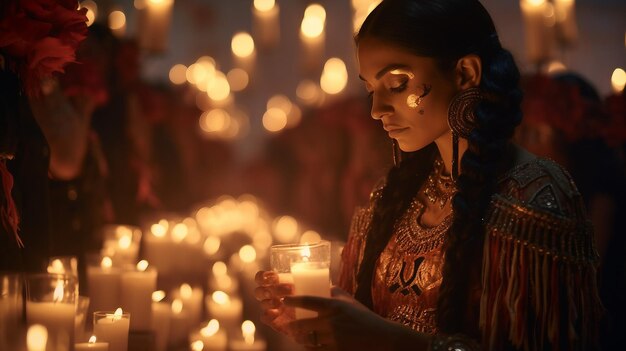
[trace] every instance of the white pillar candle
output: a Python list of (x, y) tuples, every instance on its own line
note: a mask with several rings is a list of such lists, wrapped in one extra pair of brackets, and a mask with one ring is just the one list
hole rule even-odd
[(171, 17), (172, 7), (174, 0), (146, 0), (146, 5), (140, 33), (140, 41), (143, 47), (155, 52), (162, 52), (166, 50)]
[(94, 313), (94, 334), (96, 335), (97, 339), (109, 343), (109, 347), (111, 351), (127, 351), (128, 345), (128, 339), (130, 323), (130, 314), (126, 312), (125, 314), (120, 307), (114, 313), (98, 312)]
[(546, 15), (549, 10), (548, 7), (553, 6), (545, 0), (520, 0), (520, 5), (522, 12), (525, 25), (526, 47), (527, 54), (529, 61), (536, 64), (540, 64), (546, 62), (551, 58), (554, 39), (552, 28), (547, 26), (547, 20)]
[(164, 291), (155, 291), (152, 296), (152, 329), (155, 336), (155, 343), (156, 351), (166, 351), (167, 349), (168, 340), (170, 325), (171, 306), (167, 303), (161, 302), (165, 296)]
[(243, 307), (241, 299), (236, 297), (232, 297), (221, 291), (217, 291), (205, 298), (205, 302), (207, 310), (209, 313), (211, 318), (217, 319), (223, 327), (228, 333), (234, 333), (238, 328), (239, 321), (242, 319), (242, 313)]
[(142, 261), (137, 264), (137, 269), (123, 272), (121, 278), (121, 288), (120, 292), (122, 308), (127, 311), (133, 316), (130, 326), (131, 330), (142, 331), (151, 330), (152, 324), (152, 294), (156, 289), (157, 271), (153, 269), (148, 269), (148, 265), (147, 261)]
[(193, 326), (198, 325), (203, 318), (202, 308), (203, 298), (203, 292), (202, 288), (198, 287), (193, 288), (187, 283), (181, 285), (179, 289), (175, 289), (171, 294), (173, 299), (180, 299), (183, 304), (183, 310), (186, 311), (189, 318), (190, 325)]
[(201, 341), (203, 346), (202, 351), (221, 351), (226, 350), (227, 346), (227, 335), (225, 331), (220, 329), (220, 324), (216, 319), (212, 319), (201, 329), (190, 334), (189, 339), (190, 344), (197, 341)]
[(242, 323), (241, 329), (242, 331), (242, 340), (237, 339), (233, 340), (229, 343), (229, 351), (266, 351), (266, 344), (264, 340), (255, 339), (256, 327), (252, 321), (247, 320)]
[(87, 343), (79, 343), (75, 344), (75, 351), (109, 351), (109, 343), (107, 342), (97, 342), (97, 338), (95, 336), (91, 336), (91, 337)]
[(320, 59), (324, 56), (325, 33), (325, 27), (326, 13), (323, 7), (318, 4), (311, 4), (306, 8), (301, 25), (300, 36), (303, 45), (302, 52), (303, 67), (308, 71), (316, 71), (321, 62)]
[[(291, 265), (291, 271), (294, 283), (294, 295), (304, 295), (324, 297), (330, 297), (330, 275), (328, 265), (324, 263), (316, 262), (302, 262), (300, 263), (295, 263)], [(317, 312), (312, 311), (299, 308), (296, 308), (296, 317), (297, 319), (317, 317)]]
[(74, 320), (75, 310), (75, 303), (53, 302), (37, 302), (27, 301), (26, 305), (27, 321), (29, 325), (40, 324), (46, 327), (48, 331), (48, 340), (46, 350), (50, 351), (61, 350), (70, 350), (70, 345), (74, 345), (74, 330), (75, 324)]
[(190, 329), (191, 329), (188, 323), (189, 318), (187, 314), (183, 309), (183, 304), (180, 299), (176, 299), (171, 303), (170, 326), (168, 340), (169, 345), (172, 346), (178, 345), (186, 340)]
[(158, 223), (152, 225), (150, 233), (144, 237), (142, 256), (143, 257), (150, 262), (151, 266), (155, 267), (161, 275), (166, 276), (173, 271), (172, 267), (176, 260), (172, 260), (172, 247), (173, 243), (167, 232), (168, 224), (167, 220), (162, 220)]
[(121, 273), (119, 269), (112, 266), (112, 260), (108, 257), (104, 257), (99, 266), (91, 266), (87, 267), (87, 282), (90, 301), (89, 310), (92, 313), (96, 311), (104, 311), (113, 310), (120, 305), (119, 295), (120, 291), (120, 277)]

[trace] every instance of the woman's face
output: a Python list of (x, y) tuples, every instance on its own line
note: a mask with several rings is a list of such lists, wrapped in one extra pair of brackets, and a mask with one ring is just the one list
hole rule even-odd
[(397, 140), (401, 150), (407, 152), (419, 150), (448, 133), (447, 112), (449, 103), (457, 91), (452, 72), (444, 73), (433, 58), (417, 56), (405, 50), (373, 38), (364, 38), (359, 42), (358, 53), (360, 75), (372, 100), (371, 114), (373, 118), (381, 121), (390, 138)]

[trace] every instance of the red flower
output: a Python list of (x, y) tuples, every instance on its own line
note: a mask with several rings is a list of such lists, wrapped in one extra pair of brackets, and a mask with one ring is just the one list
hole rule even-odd
[(41, 81), (55, 73), (62, 72), (64, 65), (75, 60), (75, 52), (79, 43), (87, 36), (86, 15), (86, 9), (78, 10), (77, 0), (18, 0), (14, 4), (7, 6), (4, 17), (0, 19), (0, 52), (7, 56), (12, 69), (20, 76), (25, 91), (30, 95), (37, 95), (40, 90), (39, 86)]

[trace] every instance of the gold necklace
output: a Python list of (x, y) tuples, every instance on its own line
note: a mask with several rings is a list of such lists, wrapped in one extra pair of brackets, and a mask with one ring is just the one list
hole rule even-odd
[(441, 209), (443, 209), (448, 201), (456, 191), (456, 186), (450, 175), (444, 174), (445, 168), (442, 160), (438, 159), (434, 163), (434, 168), (432, 173), (427, 178), (424, 194), (430, 203), (433, 204), (438, 203)]

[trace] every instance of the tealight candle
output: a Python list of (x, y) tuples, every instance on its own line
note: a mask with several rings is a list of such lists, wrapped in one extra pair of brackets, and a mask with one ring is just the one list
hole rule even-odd
[(156, 351), (166, 351), (167, 347), (170, 325), (170, 318), (171, 310), (170, 305), (164, 302), (161, 302), (165, 296), (164, 291), (155, 291), (152, 295), (152, 327), (155, 337)]
[(227, 336), (225, 331), (220, 329), (220, 325), (218, 321), (213, 319), (202, 328), (198, 331), (194, 332), (190, 335), (190, 341), (192, 344), (198, 341), (202, 342), (203, 347), (202, 350), (206, 350), (217, 351), (226, 350), (227, 344)]
[(229, 349), (231, 351), (266, 351), (266, 344), (264, 340), (255, 339), (255, 333), (256, 329), (254, 323), (251, 321), (247, 320), (243, 322), (241, 327), (243, 340), (233, 340), (230, 342)]
[(105, 342), (96, 342), (97, 340), (96, 336), (92, 335), (87, 343), (79, 343), (75, 344), (75, 351), (108, 351), (109, 349), (109, 343)]
[(122, 273), (121, 280), (121, 306), (133, 316), (130, 326), (131, 330), (144, 331), (151, 329), (152, 311), (152, 294), (156, 289), (157, 271), (153, 269), (148, 269), (148, 261), (142, 260), (136, 265), (136, 270), (126, 271)]
[(90, 300), (89, 309), (90, 312), (113, 310), (120, 305), (119, 295), (120, 293), (120, 279), (121, 273), (119, 269), (113, 266), (112, 260), (108, 257), (104, 257), (100, 263), (100, 267), (94, 266), (87, 267), (87, 282)]
[(128, 345), (128, 339), (130, 323), (130, 314), (119, 308), (113, 313), (107, 312), (94, 312), (94, 333), (98, 339), (109, 343), (110, 351), (127, 351)]

